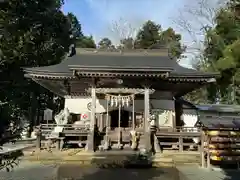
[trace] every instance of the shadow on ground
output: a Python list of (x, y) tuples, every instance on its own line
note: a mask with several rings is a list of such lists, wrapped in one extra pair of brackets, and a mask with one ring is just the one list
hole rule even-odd
[(129, 179), (134, 180), (149, 180), (153, 179), (170, 180), (178, 180), (178, 172), (176, 172), (176, 169), (170, 168), (161, 168), (141, 169), (137, 169), (117, 168), (113, 169), (109, 168), (104, 169), (96, 167), (83, 167), (75, 165), (61, 165), (58, 169), (57, 179), (60, 180), (66, 179), (71, 180), (81, 180), (79, 179), (88, 180), (94, 180), (99, 179), (110, 180), (114, 179), (115, 180)]
[(236, 171), (229, 170), (225, 171), (224, 170), (225, 178), (222, 180), (239, 180), (240, 178), (240, 171)]
[(240, 173), (239, 164), (237, 163), (232, 164), (226, 163), (228, 164), (222, 164), (217, 166), (221, 169), (221, 170), (224, 175), (224, 179), (222, 180), (239, 180), (240, 178)]
[(23, 156), (23, 154), (22, 150), (18, 150), (16, 151), (12, 151), (0, 154), (0, 170), (4, 170), (9, 171), (18, 165), (19, 161), (19, 158)]
[(179, 174), (176, 168), (153, 168), (151, 160), (148, 156), (144, 156), (139, 154), (125, 156), (111, 156), (109, 155), (103, 158), (99, 158), (97, 157), (93, 158), (91, 166), (85, 166), (73, 164), (64, 164), (59, 166), (57, 173), (57, 179), (60, 180), (66, 179), (73, 180), (81, 180), (79, 179), (87, 180), (91, 180), (102, 179), (106, 180), (110, 179), (119, 180), (125, 179), (136, 180), (149, 180), (153, 179), (170, 180), (179, 180)]

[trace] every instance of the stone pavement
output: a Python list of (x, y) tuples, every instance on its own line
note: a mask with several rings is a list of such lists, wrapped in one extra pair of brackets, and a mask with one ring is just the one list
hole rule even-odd
[(173, 168), (167, 168), (139, 169), (101, 169), (94, 167), (80, 167), (76, 165), (63, 164), (59, 166), (53, 164), (51, 165), (43, 164), (34, 162), (21, 162), (19, 166), (14, 169), (14, 171), (10, 172), (0, 171), (0, 180), (51, 180), (71, 178), (74, 180), (82, 179), (83, 180), (88, 180), (103, 179), (108, 180), (112, 179), (117, 180), (127, 179), (136, 180), (183, 180), (240, 180), (240, 171), (231, 171), (227, 172), (213, 171), (202, 169), (196, 166), (190, 165), (181, 166), (176, 168), (180, 171), (180, 177), (177, 170)]
[(114, 179), (115, 180), (129, 179), (134, 180), (146, 180), (150, 179), (163, 180), (177, 180), (178, 178), (177, 174), (174, 169), (169, 168), (143, 169), (102, 169), (94, 167), (80, 167), (76, 165), (60, 165), (59, 167), (54, 165), (22, 163), (19, 167), (16, 167), (14, 171), (10, 172), (0, 171), (0, 180), (55, 180), (67, 179), (76, 180), (80, 179), (85, 180), (94, 180), (99, 179), (110, 180)]
[(180, 180), (239, 180), (240, 178), (240, 171), (234, 170), (230, 170), (222, 171), (224, 170), (215, 171), (204, 169), (201, 168), (196, 165), (197, 166), (191, 165), (185, 165), (183, 166), (178, 166), (177, 168), (181, 174), (183, 178)]

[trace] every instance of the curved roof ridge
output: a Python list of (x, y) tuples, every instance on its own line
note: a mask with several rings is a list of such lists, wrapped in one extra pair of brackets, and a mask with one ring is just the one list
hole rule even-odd
[(87, 55), (85, 54), (94, 55), (106, 55), (115, 56), (113, 55), (120, 56), (169, 56), (169, 50), (168, 48), (154, 49), (100, 49), (82, 48), (76, 48), (76, 54), (82, 54)]
[(105, 54), (96, 54), (92, 53), (85, 53), (77, 54), (71, 57), (66, 57), (61, 63), (49, 66), (36, 67), (30, 68), (23, 68), (26, 73), (35, 75), (35, 74), (43, 76), (46, 75), (63, 76), (65, 75), (69, 77), (73, 75), (73, 70), (76, 69), (80, 70), (83, 69), (86, 71), (90, 70), (91, 71), (110, 71), (114, 70), (126, 72), (131, 71), (137, 71), (141, 72), (145, 74), (149, 72), (161, 72), (165, 71), (169, 72), (169, 77), (171, 78), (180, 77), (178, 78), (185, 77), (195, 78), (200, 77), (206, 77), (208, 78), (216, 76), (216, 73), (206, 73), (187, 68), (182, 66), (168, 56), (139, 56), (137, 52), (135, 55), (129, 55), (127, 54), (123, 56), (121, 54), (111, 56), (105, 52)]

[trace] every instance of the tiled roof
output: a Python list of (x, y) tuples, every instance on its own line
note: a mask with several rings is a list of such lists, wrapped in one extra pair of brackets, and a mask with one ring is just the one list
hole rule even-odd
[(24, 68), (24, 71), (31, 76), (36, 75), (41, 76), (72, 77), (74, 68), (80, 71), (83, 69), (98, 72), (98, 71), (115, 72), (132, 72), (143, 73), (145, 74), (151, 72), (157, 73), (164, 72), (168, 72), (170, 77), (176, 78), (177, 77), (191, 77), (196, 78), (200, 77), (207, 78), (213, 78), (217, 74), (200, 72), (193, 69), (186, 68), (179, 65), (175, 60), (170, 58), (167, 53), (154, 51), (149, 53), (137, 51), (125, 52), (127, 53), (105, 52), (82, 51), (71, 58), (70, 56), (59, 64), (50, 66), (29, 68)]
[(200, 116), (199, 121), (204, 127), (211, 129), (226, 128), (240, 128), (240, 118), (226, 117), (201, 117)]

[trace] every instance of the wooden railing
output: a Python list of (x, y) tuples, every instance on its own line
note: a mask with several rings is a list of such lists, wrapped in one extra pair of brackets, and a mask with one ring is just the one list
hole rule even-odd
[[(192, 139), (199, 139), (200, 142), (201, 134), (202, 134), (201, 129), (193, 127), (185, 127), (167, 128), (161, 127), (156, 131), (156, 136), (159, 141), (161, 146), (171, 146), (177, 148), (179, 151), (183, 151), (186, 146), (192, 147), (194, 146), (198, 146), (197, 144), (192, 141)], [(41, 124), (41, 125), (37, 127), (38, 133), (39, 131), (38, 136), (42, 137), (38, 139), (40, 145), (42, 140), (51, 138), (51, 134), (54, 132), (54, 128), (57, 127), (63, 127), (63, 128), (62, 132), (60, 132), (62, 139), (64, 136), (64, 142), (67, 138), (69, 143), (70, 142), (74, 141), (73, 143), (78, 143), (75, 141), (81, 142), (86, 142), (86, 139), (89, 133), (89, 127), (88, 127), (84, 125), (79, 125), (69, 124), (65, 125), (47, 124)], [(131, 128), (121, 128), (121, 140), (126, 142), (130, 141), (130, 132)], [(112, 140), (110, 141), (118, 142), (119, 138), (119, 132), (118, 130), (112, 131), (114, 130), (108, 130), (108, 137)], [(141, 134), (145, 133), (144, 132), (143, 129), (137, 129), (135, 130)], [(75, 137), (79, 137), (78, 139), (80, 140), (71, 140), (67, 137)], [(61, 137), (60, 140), (62, 140)], [(85, 138), (80, 138), (83, 137)]]
[(41, 131), (42, 135), (50, 135), (54, 130), (54, 128), (59, 127), (63, 127), (63, 131), (61, 133), (65, 135), (66, 136), (76, 136), (81, 134), (85, 134), (89, 133), (89, 127), (84, 125), (67, 124), (65, 125), (48, 124), (47, 124), (42, 124), (36, 128)]
[(200, 146), (193, 141), (193, 139), (198, 139), (199, 137), (199, 141), (201, 140), (201, 136), (202, 134), (201, 129), (193, 127), (177, 127), (175, 128), (161, 129), (160, 127), (156, 133), (156, 135), (158, 139), (161, 146), (172, 146), (173, 149), (178, 149), (179, 151), (183, 151), (184, 149), (184, 147), (188, 147), (192, 148), (195, 146), (197, 146), (198, 150), (200, 150)]
[(118, 128), (113, 129), (115, 130), (109, 130), (107, 136), (108, 134), (108, 136), (113, 144), (114, 141), (115, 143), (121, 140), (124, 143), (129, 143), (130, 141), (130, 130), (131, 132), (132, 128), (123, 128), (119, 129), (122, 131), (120, 132)]
[[(90, 130), (88, 126), (84, 125), (69, 124), (65, 125), (47, 124), (40, 124), (40, 125), (36, 127), (37, 141), (37, 147), (40, 148), (44, 142), (45, 144), (50, 142), (48, 141), (51, 139), (57, 143), (56, 147), (57, 149), (61, 149), (64, 143), (75, 144), (82, 143), (86, 143), (87, 137), (89, 133)], [(63, 127), (62, 132), (55, 132), (60, 134), (58, 136), (56, 136), (54, 130), (56, 127)], [(74, 138), (71, 137), (77, 137), (77, 140)]]

